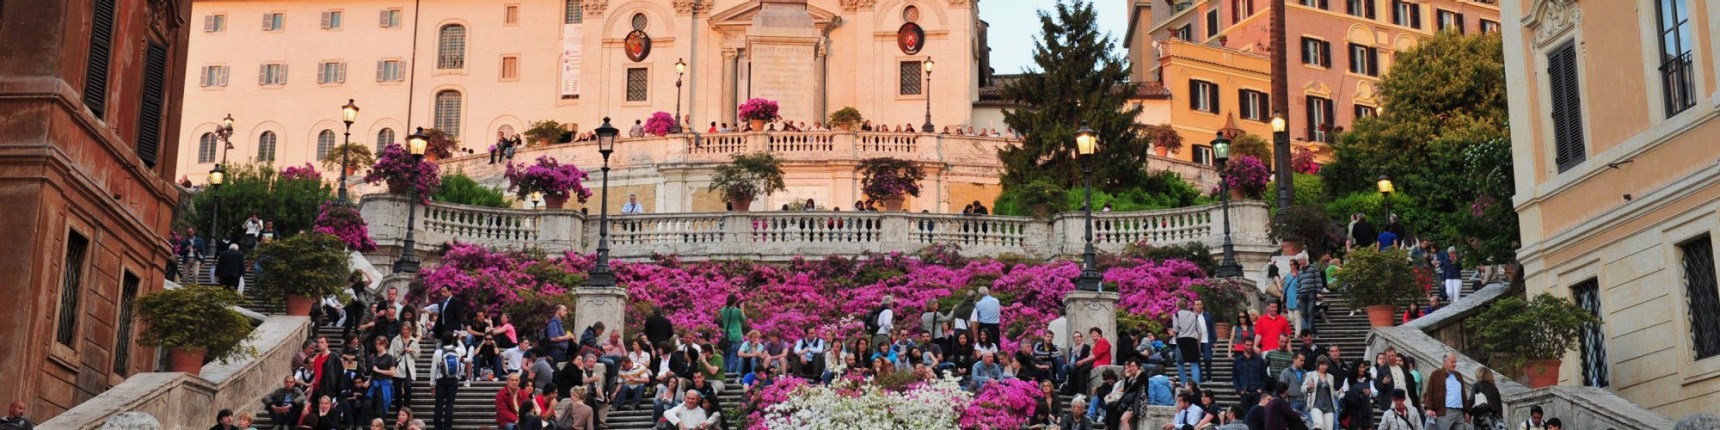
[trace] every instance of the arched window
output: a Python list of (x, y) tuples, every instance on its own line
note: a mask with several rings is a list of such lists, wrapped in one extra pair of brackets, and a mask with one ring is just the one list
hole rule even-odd
[(258, 150), (257, 161), (262, 162), (271, 162), (275, 160), (277, 137), (275, 133), (271, 131), (265, 131), (259, 136), (258, 143)]
[(379, 155), (389, 144), (395, 143), (395, 132), (389, 128), (384, 128), (378, 132), (376, 140), (376, 147), (375, 154)]
[(499, 127), (498, 131), (505, 136), (511, 138), (516, 132), (513, 126), (509, 125), (503, 125)]
[(442, 27), (439, 32), (438, 53), (438, 69), (463, 69), (466, 46), (466, 30), (464, 26), (456, 24), (451, 24)]
[(209, 163), (214, 161), (217, 149), (217, 137), (212, 133), (205, 132), (199, 139), (198, 163)]
[(433, 127), (442, 131), (451, 136), (458, 137), (460, 133), (462, 101), (462, 93), (452, 90), (444, 90), (436, 94), (435, 99)]
[(325, 129), (318, 134), (316, 160), (322, 160), (331, 152), (335, 145), (335, 133), (331, 130)]

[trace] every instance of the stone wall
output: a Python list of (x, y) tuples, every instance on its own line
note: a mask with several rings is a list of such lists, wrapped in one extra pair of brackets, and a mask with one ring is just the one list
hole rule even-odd
[(88, 430), (98, 429), (111, 418), (125, 412), (144, 412), (160, 420), (164, 429), (203, 429), (212, 423), (219, 409), (231, 409), (243, 414), (254, 412), (260, 406), (257, 401), (281, 385), (282, 378), (291, 374), (290, 362), (310, 332), (310, 323), (307, 317), (271, 316), (255, 329), (256, 338), (247, 343), (258, 351), (256, 356), (226, 364), (216, 362), (204, 366), (201, 377), (177, 372), (141, 373), (128, 378), (121, 384), (39, 425), (42, 429)]

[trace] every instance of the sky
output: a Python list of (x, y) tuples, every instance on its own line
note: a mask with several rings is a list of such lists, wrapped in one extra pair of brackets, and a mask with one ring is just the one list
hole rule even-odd
[[(1053, 10), (1058, 0), (985, 0), (979, 2), (980, 18), (990, 24), (988, 37), (991, 50), (991, 63), (997, 74), (1009, 74), (1018, 73), (1027, 68), (1035, 68), (1032, 59), (1034, 41), (1040, 34), (1040, 25), (1037, 10)], [(1126, 4), (1133, 0), (1064, 0), (1069, 1), (1094, 1), (1102, 32), (1108, 32), (1116, 49), (1123, 50), (1122, 40), (1127, 26)]]

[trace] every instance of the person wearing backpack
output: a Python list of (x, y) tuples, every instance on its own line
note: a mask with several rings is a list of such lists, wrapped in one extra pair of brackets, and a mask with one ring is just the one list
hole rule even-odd
[(432, 378), (434, 382), (432, 393), (434, 397), (433, 422), (433, 427), (438, 430), (448, 430), (453, 428), (453, 420), (454, 404), (459, 386), (459, 375), (463, 375), (463, 364), (460, 356), (456, 351), (453, 333), (444, 334), (443, 348), (433, 365)]
[(724, 373), (740, 373), (740, 361), (733, 358), (738, 356), (739, 349), (744, 340), (745, 333), (746, 317), (740, 303), (738, 295), (732, 294), (728, 296), (726, 306), (719, 311), (717, 323), (723, 334), (719, 343), (718, 347), (725, 351), (724, 357), (732, 359), (724, 363)]
[(890, 308), (893, 302), (892, 296), (887, 295), (882, 298), (880, 306), (872, 311), (865, 322), (866, 328), (873, 336), (872, 341), (872, 345), (885, 345), (891, 342), (890, 334), (893, 329), (893, 313)]

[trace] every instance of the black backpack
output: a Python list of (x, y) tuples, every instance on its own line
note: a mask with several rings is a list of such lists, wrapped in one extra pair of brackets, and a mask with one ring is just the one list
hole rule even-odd
[(882, 328), (878, 321), (883, 311), (887, 310), (889, 308), (881, 306), (872, 311), (864, 322), (868, 334), (875, 334)]

